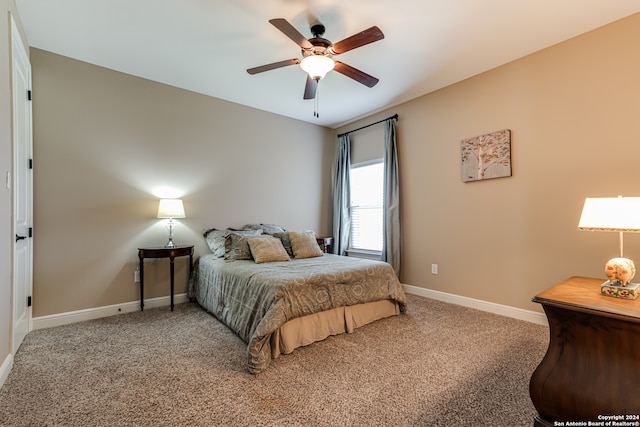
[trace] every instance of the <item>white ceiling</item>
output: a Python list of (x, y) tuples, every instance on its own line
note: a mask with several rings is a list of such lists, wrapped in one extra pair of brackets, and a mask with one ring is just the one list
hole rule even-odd
[[(115, 70), (293, 118), (333, 128), (374, 112), (409, 100), (640, 11), (640, 1), (635, 0), (227, 0), (15, 0), (30, 46)], [(310, 38), (309, 24), (318, 20), (326, 26), (325, 38), (336, 42), (376, 24), (385, 33), (385, 39), (345, 53), (336, 58), (380, 79), (375, 88), (368, 88), (336, 72), (330, 72), (319, 84), (319, 119), (313, 116), (313, 101), (302, 99), (306, 74), (296, 65), (251, 76), (245, 69), (277, 61), (301, 57), (300, 48), (267, 21), (273, 18), (285, 18), (305, 36)]]

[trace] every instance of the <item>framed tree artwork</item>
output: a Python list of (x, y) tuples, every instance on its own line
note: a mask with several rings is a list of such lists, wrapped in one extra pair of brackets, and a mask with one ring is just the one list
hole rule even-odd
[(487, 134), (466, 139), (461, 142), (462, 170), (462, 181), (467, 182), (511, 176), (511, 137), (509, 128)]

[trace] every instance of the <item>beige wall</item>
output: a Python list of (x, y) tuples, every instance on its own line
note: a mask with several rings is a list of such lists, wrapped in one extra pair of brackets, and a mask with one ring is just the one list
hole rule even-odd
[[(331, 231), (329, 204), (334, 147), (332, 132), (324, 128), (116, 72), (32, 48), (34, 103), (34, 191), (35, 195), (34, 230), (34, 317), (133, 301), (139, 298), (138, 288), (133, 282), (133, 273), (137, 265), (137, 247), (144, 245), (164, 245), (168, 232), (155, 216), (159, 199), (168, 188), (184, 201), (187, 218), (179, 220), (174, 234), (177, 244), (195, 243), (197, 255), (208, 251), (200, 232), (205, 228), (238, 227), (251, 222), (279, 223), (290, 229), (312, 229), (323, 235)], [(145, 297), (168, 296), (168, 262), (159, 260), (145, 267)], [(186, 262), (185, 258), (176, 261), (177, 293), (186, 292)]]
[[(640, 196), (637, 164), (640, 157), (640, 54), (640, 13), (628, 18), (433, 93), (379, 113), (336, 130), (343, 132), (396, 113), (400, 115), (397, 123), (403, 234), (401, 279), (403, 283), (530, 310), (540, 310), (530, 299), (538, 292), (572, 275), (603, 277), (604, 262), (618, 254), (618, 238), (616, 233), (591, 233), (576, 230), (584, 198), (615, 195)], [(512, 129), (513, 177), (464, 184), (460, 177), (460, 140), (505, 128)], [(626, 234), (624, 254), (640, 263), (640, 235)], [(440, 275), (431, 275), (431, 263), (439, 264)]]

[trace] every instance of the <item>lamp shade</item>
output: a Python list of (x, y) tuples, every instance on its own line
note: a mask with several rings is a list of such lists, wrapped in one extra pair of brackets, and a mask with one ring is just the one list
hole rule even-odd
[(161, 199), (159, 205), (157, 216), (157, 218), (185, 218), (185, 213), (183, 204), (181, 199)]
[(330, 58), (325, 56), (319, 55), (313, 55), (305, 57), (301, 62), (300, 67), (312, 78), (318, 80), (324, 78), (325, 75), (335, 67), (335, 62)]
[(610, 197), (606, 198), (586, 198), (578, 226), (578, 230), (597, 231), (624, 232), (640, 232), (640, 197)]

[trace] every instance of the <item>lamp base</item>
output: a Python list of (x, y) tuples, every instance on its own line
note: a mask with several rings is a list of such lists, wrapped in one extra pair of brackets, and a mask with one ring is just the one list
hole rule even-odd
[(615, 279), (612, 283), (609, 279), (601, 285), (601, 293), (602, 295), (614, 297), (624, 299), (629, 299), (633, 300), (637, 298), (640, 293), (640, 283), (628, 283), (625, 287), (615, 283), (621, 283)]

